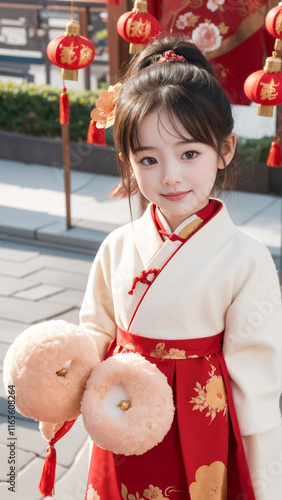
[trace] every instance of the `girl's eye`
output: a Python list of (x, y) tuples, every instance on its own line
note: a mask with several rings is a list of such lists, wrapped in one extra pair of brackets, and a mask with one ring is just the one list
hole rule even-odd
[(192, 159), (197, 158), (195, 157), (199, 154), (195, 151), (188, 151), (186, 152), (182, 155), (183, 160), (184, 159), (190, 159), (188, 160)]
[(143, 159), (142, 158), (141, 163), (143, 163), (145, 165), (149, 166), (153, 165), (157, 163), (157, 160), (155, 158), (149, 157), (147, 157)]

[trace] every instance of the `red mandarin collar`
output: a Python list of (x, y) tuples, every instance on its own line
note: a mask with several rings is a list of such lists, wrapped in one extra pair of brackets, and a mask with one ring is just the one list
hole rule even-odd
[[(222, 207), (222, 203), (218, 200), (210, 199), (208, 205), (202, 209), (195, 213), (196, 216), (202, 218), (203, 222), (199, 228), (195, 230), (192, 234), (193, 234), (212, 218)], [(168, 234), (165, 229), (159, 217), (156, 205), (152, 204), (151, 207), (151, 211), (152, 217), (156, 227), (159, 232), (162, 239), (164, 240), (164, 235), (173, 241), (177, 240), (182, 242), (187, 241), (174, 233)]]

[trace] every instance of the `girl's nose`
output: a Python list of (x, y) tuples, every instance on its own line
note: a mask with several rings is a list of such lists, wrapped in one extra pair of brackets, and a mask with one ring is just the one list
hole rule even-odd
[(162, 181), (163, 185), (168, 185), (172, 186), (176, 184), (182, 183), (182, 178), (179, 171), (178, 172), (177, 168), (169, 167), (165, 169), (163, 173), (163, 177)]

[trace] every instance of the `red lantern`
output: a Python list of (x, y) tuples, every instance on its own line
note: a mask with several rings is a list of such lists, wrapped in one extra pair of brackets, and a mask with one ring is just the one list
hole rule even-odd
[(281, 59), (277, 57), (276, 52), (273, 52), (272, 57), (266, 58), (266, 63), (263, 70), (260, 70), (253, 73), (246, 79), (244, 86), (245, 93), (250, 100), (259, 104), (258, 115), (271, 117), (273, 114), (273, 107), (282, 103), (282, 82)]
[(134, 6), (133, 10), (125, 13), (118, 19), (117, 26), (117, 30), (120, 36), (127, 41), (130, 42), (130, 46), (129, 53), (132, 54), (137, 53), (143, 45), (147, 44), (150, 38), (155, 36), (159, 33), (160, 29), (159, 23), (155, 17), (148, 13), (147, 2), (146, 0), (135, 0)]
[(276, 38), (275, 47), (274, 45), (275, 50), (280, 51), (282, 48), (282, 3), (281, 1), (278, 5), (270, 10), (267, 15), (265, 21), (266, 28), (269, 33)]
[(86, 38), (80, 35), (80, 25), (72, 20), (66, 27), (66, 31), (65, 35), (57, 37), (50, 42), (47, 47), (47, 55), (52, 63), (62, 68), (62, 80), (78, 80), (78, 69), (84, 68), (91, 64), (94, 58), (95, 53), (95, 49), (92, 43)]

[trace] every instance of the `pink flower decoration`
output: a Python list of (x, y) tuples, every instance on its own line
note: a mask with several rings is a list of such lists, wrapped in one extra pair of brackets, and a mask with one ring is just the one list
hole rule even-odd
[(219, 6), (224, 4), (225, 0), (208, 0), (206, 7), (213, 12), (216, 11), (219, 7)]
[(183, 30), (188, 26), (185, 15), (180, 15), (177, 20), (176, 23), (177, 30), (178, 29)]
[(114, 124), (115, 116), (115, 108), (121, 86), (121, 83), (118, 83), (114, 86), (110, 86), (107, 92), (105, 89), (100, 92), (99, 97), (96, 102), (96, 108), (91, 111), (91, 117), (96, 123), (96, 128), (108, 128)]
[(221, 44), (222, 37), (218, 28), (215, 24), (201, 23), (192, 33), (192, 38), (195, 43), (199, 48), (201, 50), (212, 51), (219, 48)]

